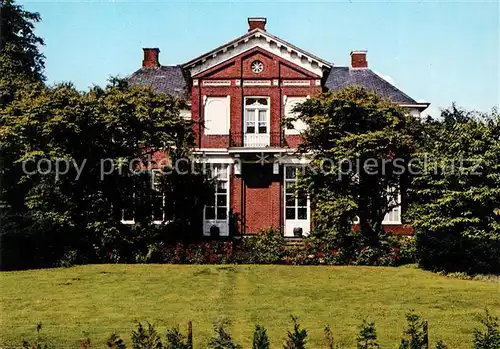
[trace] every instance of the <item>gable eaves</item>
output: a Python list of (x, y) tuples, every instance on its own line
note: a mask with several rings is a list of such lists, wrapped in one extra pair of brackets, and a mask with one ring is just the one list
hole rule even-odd
[[(269, 43), (274, 42), (278, 48), (284, 47), (288, 52), (296, 54), (299, 58), (304, 57), (311, 63), (314, 62), (322, 69), (327, 69), (331, 68), (332, 64), (293, 45), (263, 30), (257, 28), (233, 40), (181, 65), (185, 69), (189, 69), (204, 63), (209, 59), (215, 58), (219, 55), (224, 54), (229, 50), (235, 48), (239, 45), (245, 43), (254, 38), (264, 38)], [(232, 56), (227, 57), (224, 61), (233, 58), (242, 53), (240, 52)]]

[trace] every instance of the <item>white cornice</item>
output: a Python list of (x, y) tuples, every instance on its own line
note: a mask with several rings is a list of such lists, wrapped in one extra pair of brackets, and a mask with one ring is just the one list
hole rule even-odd
[(321, 59), (282, 40), (260, 29), (255, 29), (250, 32), (226, 44), (204, 54), (182, 65), (191, 72), (192, 77), (250, 50), (259, 47), (303, 68), (321, 77), (322, 73), (325, 69), (331, 68), (331, 63)]
[(418, 103), (416, 104), (399, 104), (400, 107), (407, 108), (415, 108), (420, 110), (421, 112), (430, 106), (430, 103)]

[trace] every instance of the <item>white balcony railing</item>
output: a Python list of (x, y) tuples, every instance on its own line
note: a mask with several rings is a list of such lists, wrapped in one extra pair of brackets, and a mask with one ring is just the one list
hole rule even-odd
[(244, 146), (247, 147), (266, 147), (270, 146), (270, 135), (268, 134), (245, 134), (244, 137)]

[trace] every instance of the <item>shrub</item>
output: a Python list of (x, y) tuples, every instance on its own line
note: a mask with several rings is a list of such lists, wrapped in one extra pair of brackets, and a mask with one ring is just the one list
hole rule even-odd
[(441, 340), (440, 340), (436, 343), (436, 347), (434, 348), (439, 349), (448, 349), (447, 345)]
[(25, 349), (50, 349), (51, 347), (46, 343), (44, 344), (40, 334), (40, 332), (42, 328), (42, 323), (38, 323), (36, 327), (36, 337), (35, 341), (31, 343), (23, 338), (22, 344), (22, 348)]
[(428, 349), (428, 339), (427, 322), (422, 320), (417, 314), (411, 312), (406, 314), (407, 328), (404, 332), (405, 338), (403, 338), (399, 349)]
[(324, 330), (324, 332), (326, 343), (326, 349), (337, 349), (340, 348), (336, 345), (335, 344), (334, 338), (329, 326), (327, 325)]
[[(304, 239), (304, 246), (293, 249), (285, 259), (286, 264), (305, 265), (344, 265), (348, 264), (359, 265), (397, 266), (406, 263), (410, 263), (414, 262), (414, 239), (410, 238), (393, 235), (392, 233), (384, 233), (379, 236), (380, 244), (378, 247), (368, 246), (364, 246), (362, 236), (355, 232), (352, 232), (347, 240), (347, 235), (344, 234), (340, 242), (337, 234), (329, 233), (324, 234), (320, 232), (316, 231), (313, 235)], [(346, 244), (349, 239), (349, 245)]]
[(208, 349), (242, 349), (241, 345), (234, 343), (234, 342), (231, 336), (227, 331), (225, 327), (229, 324), (225, 321), (220, 320), (214, 325), (214, 329), (216, 333), (215, 336), (210, 339), (208, 343)]
[(164, 348), (167, 349), (191, 349), (191, 348), (186, 337), (180, 332), (179, 327), (175, 327), (170, 329), (169, 329), (166, 334), (166, 338)]
[(499, 318), (491, 315), (487, 309), (484, 315), (478, 317), (478, 319), (485, 328), (484, 330), (474, 329), (473, 349), (496, 349), (500, 348), (500, 335)]
[(140, 323), (138, 325), (137, 331), (133, 331), (131, 335), (132, 345), (132, 349), (162, 349), (161, 339), (153, 324), (147, 323), (147, 329)]
[(245, 238), (243, 241), (243, 249), (248, 255), (248, 263), (263, 264), (270, 264), (279, 262), (286, 256), (286, 244), (283, 236), (279, 231), (272, 227), (270, 229), (264, 230), (258, 235)]
[(357, 343), (357, 349), (370, 349), (379, 348), (377, 341), (377, 335), (375, 326), (375, 322), (368, 323), (365, 319), (360, 327), (360, 331), (356, 339)]
[(399, 245), (399, 259), (401, 264), (406, 264), (415, 263), (416, 259), (416, 240), (414, 236), (395, 236), (396, 241)]
[(79, 348), (82, 349), (89, 349), (92, 347), (92, 343), (90, 337), (89, 337), (87, 332), (84, 332), (83, 335), (84, 335), (82, 339), (79, 340)]
[(287, 339), (284, 345), (284, 349), (305, 349), (306, 347), (307, 329), (301, 329), (296, 317), (292, 315), (291, 317), (293, 325), (293, 331), (288, 331), (287, 335)]
[(256, 325), (253, 336), (252, 349), (270, 349), (270, 345), (268, 337), (266, 328), (264, 326)]
[(124, 342), (117, 333), (113, 333), (107, 338), (106, 343), (108, 348), (113, 349), (126, 349), (126, 346)]

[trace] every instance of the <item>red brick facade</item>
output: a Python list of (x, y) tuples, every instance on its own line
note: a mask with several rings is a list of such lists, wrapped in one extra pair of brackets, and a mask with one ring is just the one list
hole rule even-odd
[[(260, 48), (256, 48), (192, 77), (198, 84), (193, 84), (191, 92), (191, 112), (193, 120), (197, 122), (196, 131), (196, 143), (199, 149), (229, 148), (229, 137), (243, 133), (243, 105), (245, 97), (268, 97), (270, 102), (269, 113), (269, 126), (271, 134), (283, 134), (282, 122), (284, 113), (284, 96), (308, 97), (320, 93), (322, 89), (318, 82), (321, 77)], [(243, 163), (240, 175), (235, 174), (234, 166), (231, 166), (230, 187), (230, 210), (242, 219), (240, 230), (247, 234), (251, 234), (272, 226), (279, 228), (283, 226), (283, 171), (281, 167), (278, 174), (273, 173), (272, 164), (259, 165), (261, 164)], [(203, 99), (209, 97), (223, 97), (230, 96), (230, 135), (204, 135), (204, 118)], [(300, 142), (300, 135), (286, 135), (282, 146), (293, 151)], [(265, 68), (260, 74), (253, 73), (250, 65), (257, 60), (262, 62)], [(246, 81), (269, 81), (270, 86), (245, 86)], [(229, 81), (230, 86), (206, 86), (209, 81)], [(310, 86), (285, 86), (290, 79)], [(239, 158), (245, 160), (253, 156), (248, 153)], [(258, 148), (255, 153), (261, 153)]]
[[(316, 86), (316, 82), (321, 78), (270, 53), (266, 53), (261, 48), (256, 48), (231, 60), (192, 78), (198, 80), (197, 86), (192, 86), (191, 97), (191, 112), (193, 120), (199, 123), (196, 130), (197, 138), (196, 144), (201, 148), (227, 148), (229, 143), (229, 136), (222, 136), (204, 135), (203, 124), (204, 119), (203, 108), (203, 97), (217, 97), (230, 96), (230, 130), (232, 134), (242, 133), (243, 103), (244, 97), (255, 96), (270, 97), (270, 133), (282, 132), (281, 123), (283, 116), (283, 96), (298, 96), (302, 97), (311, 96), (321, 92), (321, 86)], [(260, 60), (266, 67), (262, 73), (257, 75), (251, 71), (251, 61)], [(296, 81), (310, 82), (310, 87), (295, 87), (283, 86), (283, 81), (288, 79)], [(244, 82), (250, 80), (271, 80), (271, 86), (243, 86)], [(229, 80), (230, 86), (204, 86), (207, 81), (219, 81), (221, 80)], [(286, 140), (290, 147), (294, 148), (301, 140), (296, 136), (287, 136)]]

